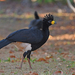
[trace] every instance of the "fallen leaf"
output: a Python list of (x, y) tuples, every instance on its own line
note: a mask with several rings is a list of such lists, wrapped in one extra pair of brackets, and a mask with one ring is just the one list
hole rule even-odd
[(40, 58), (36, 61), (46, 61), (46, 59), (42, 58)]
[(23, 52), (23, 50), (21, 49), (18, 50)]
[(32, 75), (39, 75), (37, 73), (33, 72)]
[(30, 72), (23, 75), (38, 75), (38, 73), (33, 72), (30, 71)]
[(16, 62), (14, 61), (16, 60), (11, 60), (12, 63)]
[(38, 61), (44, 61), (46, 63), (50, 63), (46, 60), (48, 59), (42, 58), (40, 58), (36, 61), (40, 62)]
[(46, 56), (45, 59), (47, 60), (54, 57), (53, 56), (53, 55), (49, 56)]
[(12, 51), (12, 50), (8, 52), (10, 53), (15, 53)]
[(44, 58), (49, 59), (50, 59), (50, 56), (47, 56)]
[(11, 55), (10, 58), (15, 58), (15, 56), (13, 55)]
[(4, 71), (2, 70), (0, 70), (0, 73), (4, 73)]
[(12, 70), (11, 73), (14, 73)]
[(59, 74), (63, 75), (63, 72), (61, 71), (57, 71), (53, 74), (55, 75)]
[(25, 63), (26, 61), (27, 60), (22, 61)]

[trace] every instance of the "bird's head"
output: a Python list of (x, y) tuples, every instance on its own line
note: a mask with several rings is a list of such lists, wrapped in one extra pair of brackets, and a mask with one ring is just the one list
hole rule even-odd
[(54, 21), (54, 19), (53, 15), (47, 14), (49, 15), (46, 15), (43, 19), (43, 24), (47, 26), (49, 26), (57, 23)]

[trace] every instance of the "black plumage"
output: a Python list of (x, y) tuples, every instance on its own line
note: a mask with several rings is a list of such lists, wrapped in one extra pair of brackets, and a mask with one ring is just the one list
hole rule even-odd
[[(0, 48), (1, 48), (13, 42), (19, 42), (30, 43), (31, 45), (31, 50), (29, 50), (25, 52), (24, 52), (21, 64), (19, 68), (23, 67), (22, 66), (22, 63), (24, 59), (26, 56), (27, 55), (28, 60), (30, 68), (31, 68), (30, 60), (30, 56), (31, 52), (41, 47), (47, 40), (49, 36), (49, 26), (53, 24), (50, 23), (53, 21), (53, 16), (49, 14), (45, 16), (42, 21), (43, 27), (41, 30), (37, 28), (24, 29), (18, 30), (12, 33), (7, 37), (3, 40), (0, 41)], [(40, 25), (41, 25), (41, 24), (40, 23)]]
[(35, 19), (39, 19), (39, 17), (37, 11), (35, 11), (34, 14)]
[(29, 27), (29, 28), (38, 29), (42, 29), (43, 27), (43, 22), (39, 17), (38, 13), (35, 11), (34, 14), (35, 19), (30, 22)]
[[(42, 34), (44, 33), (40, 30), (36, 29), (22, 29), (20, 30), (19, 30), (15, 32), (14, 32), (7, 37), (6, 39), (13, 42), (23, 42), (32, 44), (36, 44), (40, 42), (42, 40), (43, 36)], [(39, 35), (39, 33), (40, 33), (40, 34)]]

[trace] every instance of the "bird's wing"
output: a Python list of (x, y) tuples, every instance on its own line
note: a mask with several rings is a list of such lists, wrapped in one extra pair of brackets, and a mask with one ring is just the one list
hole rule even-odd
[(42, 40), (43, 36), (43, 34), (41, 30), (35, 29), (23, 29), (16, 31), (10, 34), (6, 39), (7, 39), (13, 42), (22, 42), (34, 44), (38, 43)]

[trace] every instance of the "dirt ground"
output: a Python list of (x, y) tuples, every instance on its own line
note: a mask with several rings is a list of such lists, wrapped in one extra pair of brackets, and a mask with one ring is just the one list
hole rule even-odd
[[(17, 49), (13, 43), (5, 47), (0, 50), (0, 75), (57, 75), (62, 73), (64, 75), (75, 75), (75, 14), (71, 13), (58, 13), (53, 11), (51, 12), (52, 8), (50, 11), (48, 7), (46, 10), (40, 10), (44, 8), (41, 7), (39, 11), (39, 8), (36, 9), (41, 13), (39, 14), (41, 18), (41, 20), (44, 15), (44, 14), (48, 13), (48, 12), (53, 14), (56, 22), (57, 22), (57, 24), (52, 26), (51, 25), (49, 29), (50, 31), (50, 35), (48, 41), (40, 48), (33, 52), (32, 51), (31, 58), (32, 69), (30, 69), (28, 64), (27, 59), (25, 59), (23, 65), (22, 69), (16, 69), (15, 67), (20, 65), (21, 60), (22, 56), (22, 55), (24, 51), (22, 48), (18, 49)], [(31, 20), (35, 19), (34, 18), (32, 10), (33, 10), (34, 12), (35, 8), (34, 8), (31, 10), (26, 11), (25, 14), (19, 16), (18, 14), (18, 16), (16, 15), (0, 14), (0, 39), (2, 39), (6, 37), (7, 35), (16, 30), (24, 28), (28, 28), (28, 26)]]

